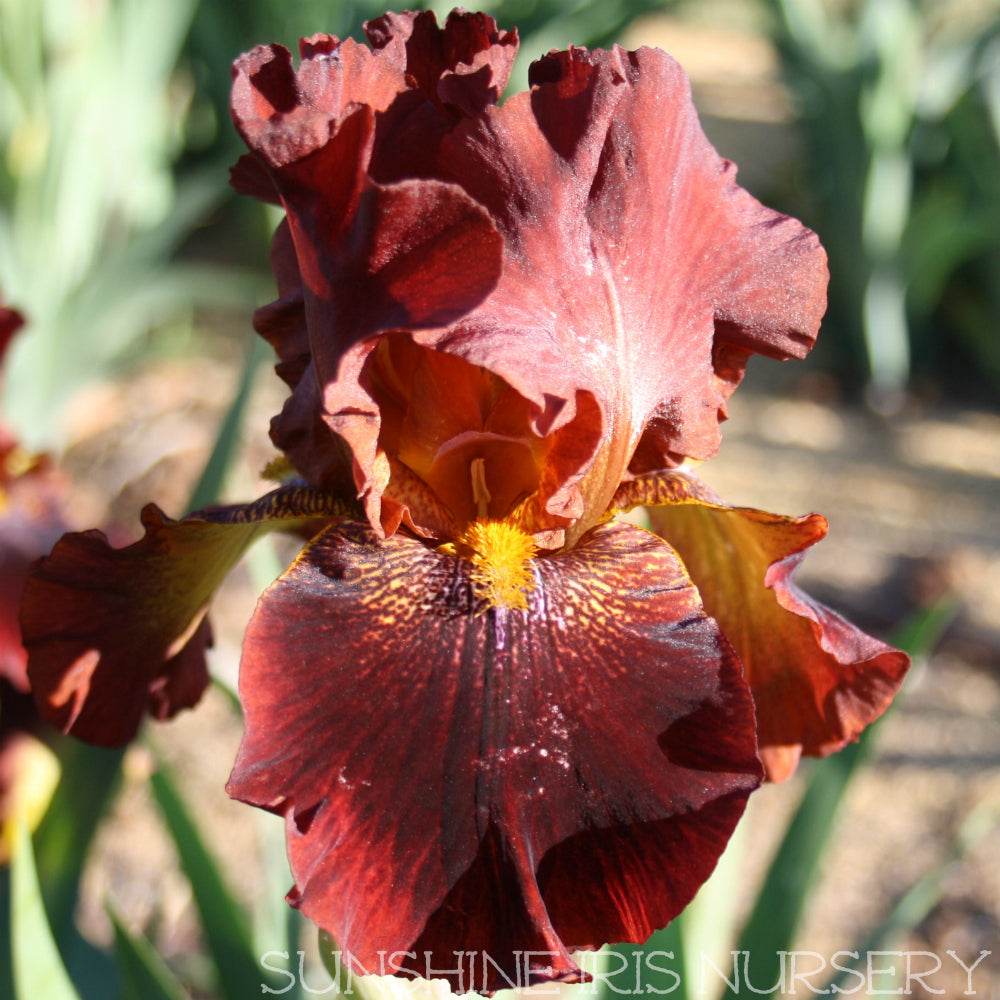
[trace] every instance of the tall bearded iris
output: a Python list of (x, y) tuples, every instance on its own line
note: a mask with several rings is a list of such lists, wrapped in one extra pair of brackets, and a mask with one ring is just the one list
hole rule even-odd
[[(33, 577), (22, 618), (36, 695), (52, 720), (96, 743), (130, 739), (146, 708), (163, 717), (194, 701), (205, 683), (206, 606), (223, 573), (257, 534), (277, 526), (309, 539), (291, 568), (264, 594), (246, 634), (240, 683), (247, 729), (228, 788), (232, 796), (284, 815), (295, 885), (289, 899), (335, 937), (357, 968), (438, 972), (462, 990), (580, 976), (572, 951), (645, 937), (677, 915), (712, 869), (764, 768), (773, 779), (789, 774), (800, 753), (825, 754), (844, 745), (885, 708), (906, 670), (906, 659), (806, 597), (791, 580), (803, 552), (826, 532), (822, 517), (788, 518), (724, 505), (680, 465), (715, 454), (726, 403), (753, 352), (780, 359), (802, 357), (812, 345), (825, 304), (826, 259), (814, 233), (755, 202), (703, 137), (679, 65), (655, 49), (552, 52), (531, 67), (532, 89), (497, 106), (518, 42), (486, 16), (455, 11), (440, 29), (432, 13), (387, 15), (367, 25), (369, 46), (321, 35), (302, 41), (299, 69), (281, 46), (258, 47), (234, 65), (233, 118), (250, 151), (232, 172), (236, 189), (285, 208), (271, 256), (280, 296), (254, 318), (292, 392), (270, 431), (291, 472), (285, 485), (256, 503), (169, 520), (150, 506), (143, 540), (117, 551), (95, 534), (67, 536)], [(655, 534), (613, 518), (636, 505), (650, 505)], [(471, 982), (454, 953), (483, 957)]]

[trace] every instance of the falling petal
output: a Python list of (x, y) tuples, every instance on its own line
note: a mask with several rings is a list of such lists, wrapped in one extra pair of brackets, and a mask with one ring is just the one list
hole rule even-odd
[(342, 505), (313, 490), (285, 487), (250, 505), (206, 510), (179, 521), (168, 520), (153, 504), (143, 510), (144, 537), (126, 548), (114, 549), (98, 531), (66, 534), (32, 572), (25, 589), (21, 618), (22, 639), (29, 655), (28, 676), (41, 713), (53, 724), (87, 741), (105, 746), (121, 745), (133, 738), (146, 711), (160, 720), (196, 703), (208, 681), (205, 652), (212, 635), (205, 614), (215, 590), (252, 542), (266, 532), (319, 526), (344, 509)]
[[(910, 663), (907, 655), (870, 636), (803, 592), (794, 582), (794, 574), (807, 549), (825, 536), (828, 524), (820, 515), (792, 518), (746, 508), (734, 508), (698, 497), (705, 489), (692, 477), (670, 474), (659, 477), (663, 503), (648, 512), (654, 530), (678, 551), (704, 602), (739, 655), (756, 704), (759, 746), (770, 780), (781, 781), (794, 771), (800, 754), (824, 756), (843, 747), (885, 711), (900, 686)], [(649, 497), (654, 488), (648, 483), (635, 489)]]
[[(425, 951), (439, 970), (454, 966), (453, 951), (475, 952), (496, 962), (490, 976), (517, 975), (515, 952), (542, 951), (529, 979), (567, 979), (580, 975), (569, 953), (613, 940), (641, 941), (679, 912), (711, 870), (759, 777), (751, 705), (734, 656), (712, 622), (672, 550), (643, 530), (619, 523), (597, 527), (571, 552), (532, 560), (526, 611), (490, 606), (476, 595), (471, 563), (400, 535), (382, 541), (370, 528), (343, 523), (314, 538), (290, 570), (263, 597), (247, 633), (240, 683), (248, 727), (228, 789), (233, 796), (285, 815), (295, 886), (290, 899), (330, 933), (361, 968), (376, 969), (380, 952), (413, 952), (407, 966), (423, 975)], [(474, 988), (504, 985), (493, 979)]]

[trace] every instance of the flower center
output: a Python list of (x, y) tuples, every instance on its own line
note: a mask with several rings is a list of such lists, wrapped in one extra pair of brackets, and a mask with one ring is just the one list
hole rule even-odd
[(530, 561), (537, 554), (537, 547), (532, 537), (521, 529), (504, 521), (477, 519), (468, 525), (455, 544), (455, 552), (472, 563), (471, 575), (478, 598), (486, 601), (491, 608), (527, 609), (529, 593), (534, 589), (535, 581)]

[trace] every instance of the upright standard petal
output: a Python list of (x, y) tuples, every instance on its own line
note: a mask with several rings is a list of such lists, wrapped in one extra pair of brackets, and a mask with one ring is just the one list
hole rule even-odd
[(32, 572), (25, 588), (20, 627), (28, 656), (28, 677), (40, 711), (51, 723), (87, 741), (104, 746), (123, 745), (134, 736), (146, 711), (160, 720), (197, 703), (209, 679), (204, 655), (212, 634), (205, 616), (214, 591), (253, 541), (266, 531), (317, 527), (345, 509), (338, 501), (312, 490), (288, 487), (276, 491), (253, 504), (203, 511), (179, 521), (169, 520), (151, 503), (142, 512), (145, 537), (127, 547), (115, 550), (100, 531), (67, 534)]
[(570, 952), (620, 940), (641, 941), (679, 912), (711, 870), (760, 775), (750, 702), (734, 655), (701, 605), (673, 551), (648, 533), (623, 523), (596, 527), (573, 551), (533, 561), (525, 610), (480, 601), (471, 562), (399, 535), (383, 541), (369, 527), (344, 523), (316, 536), (289, 571), (263, 597), (247, 633), (240, 682), (247, 729), (228, 789), (233, 796), (286, 816), (295, 887), (289, 899), (334, 936), (357, 970), (444, 975), (459, 992), (580, 976)]
[(569, 540), (600, 518), (629, 465), (640, 470), (674, 465), (679, 455), (706, 458), (715, 453), (725, 401), (743, 371), (732, 359), (754, 352), (782, 358), (803, 355), (811, 345), (825, 307), (826, 263), (816, 236), (794, 221), (765, 208), (734, 183), (735, 169), (716, 154), (700, 130), (684, 72), (666, 53), (645, 49), (632, 53), (616, 48), (609, 52), (577, 50), (552, 54), (532, 66), (534, 88), (456, 129), (443, 145), (442, 176), (453, 178), (488, 208), (505, 240), (505, 270), (499, 289), (457, 327), (448, 348), (496, 372), (539, 408), (552, 397), (565, 401), (564, 423), (580, 390), (588, 390), (600, 403), (603, 419), (602, 441), (580, 485), (588, 515), (572, 528)]
[(857, 738), (866, 727), (884, 712), (900, 687), (910, 663), (907, 655), (868, 635), (802, 591), (794, 582), (794, 574), (807, 549), (825, 536), (828, 524), (819, 514), (796, 518), (717, 503), (694, 477), (667, 474), (623, 487), (621, 494), (659, 505), (648, 510), (654, 531), (678, 551), (706, 606), (738, 653), (756, 705), (760, 751), (770, 781), (784, 780), (795, 770), (800, 754), (825, 756)]
[[(752, 352), (782, 358), (802, 356), (811, 346), (825, 305), (826, 259), (814, 235), (794, 221), (764, 208), (734, 183), (734, 169), (714, 152), (699, 128), (686, 78), (670, 56), (651, 50), (552, 53), (532, 67), (533, 90), (496, 107), (491, 100), (457, 104), (446, 115), (438, 79), (450, 32), (406, 16), (407, 89), (377, 108), (341, 109), (325, 145), (315, 146), (322, 129), (303, 129), (302, 145), (281, 138), (300, 112), (271, 116), (262, 131), (242, 128), (251, 148), (267, 162), (289, 215), (293, 239), (283, 252), (294, 252), (302, 283), (303, 311), (280, 313), (296, 339), (306, 327), (313, 381), (304, 377), (293, 424), (283, 413), (284, 428), (317, 427), (305, 412), (311, 406), (354, 453), (354, 476), (372, 523), (390, 532), (402, 520), (425, 529), (442, 521), (436, 509), (418, 510), (413, 489), (397, 490), (400, 480), (420, 473), (395, 453), (384, 431), (387, 400), (378, 387), (377, 337), (407, 335), (421, 348), (451, 354), (509, 387), (523, 402), (522, 440), (562, 436), (539, 469), (529, 508), (535, 529), (552, 545), (571, 543), (599, 520), (629, 465), (635, 473), (674, 465), (682, 455), (705, 458), (715, 452), (724, 407)], [(368, 293), (364, 278), (394, 256), (371, 223), (378, 213), (354, 207), (358, 190), (386, 199), (395, 188), (406, 206), (394, 212), (393, 238), (405, 259), (406, 285), (453, 304), (453, 315), (422, 308), (416, 297)], [(457, 295), (450, 271), (421, 236), (445, 202), (456, 220), (447, 244), (465, 247), (465, 293)], [(504, 44), (473, 30), (479, 51), (464, 67), (483, 59), (493, 75)], [(479, 456), (489, 493), (503, 476), (506, 457), (486, 447)], [(349, 156), (342, 148), (351, 113), (371, 123)], [(430, 468), (451, 444), (435, 438), (418, 464)], [(248, 74), (233, 97), (237, 121), (250, 102), (243, 94), (257, 79)], [(380, 29), (391, 37), (382, 52), (397, 51), (403, 34), (389, 17)], [(413, 154), (415, 122), (423, 122), (430, 153)], [(315, 150), (293, 163), (276, 147)], [(298, 78), (315, 73), (306, 54)], [(402, 509), (382, 512), (382, 496)], [(495, 270), (489, 253), (503, 248)], [(437, 502), (449, 502), (424, 480)], [(486, 214), (475, 216), (462, 197)], [(498, 236), (490, 243), (485, 220)]]

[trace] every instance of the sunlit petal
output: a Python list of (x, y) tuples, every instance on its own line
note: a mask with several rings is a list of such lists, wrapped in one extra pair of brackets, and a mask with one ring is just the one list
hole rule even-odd
[[(238, 65), (233, 114), (249, 146), (267, 169), (288, 212), (292, 239), (276, 241), (276, 270), (299, 273), (301, 307), (282, 291), (281, 307), (258, 315), (287, 366), (286, 338), (296, 343), (296, 365), (314, 372), (297, 378), (296, 396), (274, 427), (308, 480), (326, 487), (332, 475), (301, 442), (321, 439), (320, 420), (351, 448), (355, 482), (373, 526), (441, 523), (437, 505), (452, 506), (439, 481), (430, 483), (431, 510), (398, 509), (383, 451), (412, 473), (433, 466), (441, 445), (436, 436), (416, 463), (393, 452), (390, 400), (379, 392), (377, 337), (405, 335), (422, 348), (460, 358), (470, 373), (485, 372), (524, 401), (519, 440), (549, 438), (536, 465), (515, 462), (532, 489), (523, 513), (552, 545), (571, 543), (599, 520), (629, 466), (636, 473), (673, 466), (684, 456), (707, 458), (717, 449), (719, 420), (752, 352), (785, 359), (808, 352), (825, 306), (826, 259), (814, 235), (793, 220), (765, 208), (735, 184), (733, 167), (719, 157), (702, 134), (683, 71), (668, 55), (650, 49), (550, 53), (531, 68), (532, 91), (495, 104), (517, 41), (480, 15), (454, 15), (439, 29), (432, 15), (388, 15), (368, 28), (375, 50), (366, 56), (353, 46), (342, 69), (323, 47), (306, 46), (297, 72), (282, 49), (257, 50)], [(377, 84), (370, 99), (352, 87), (354, 65), (364, 74), (398, 73), (397, 92)], [(512, 461), (504, 451), (486, 447), (474, 460), (485, 462), (485, 482), (496, 481)], [(244, 177), (243, 189), (257, 194), (258, 182)], [(467, 517), (452, 509), (458, 531)]]
[[(707, 492), (694, 478), (669, 474), (659, 477), (660, 500), (674, 500), (648, 510), (653, 529), (678, 551), (706, 606), (740, 656), (756, 705), (761, 754), (771, 780), (783, 780), (794, 771), (799, 754), (825, 755), (840, 749), (883, 713), (898, 690), (910, 663), (905, 654), (870, 636), (803, 592), (794, 582), (794, 574), (807, 549), (825, 536), (828, 527), (822, 516), (787, 517), (747, 508), (733, 508), (698, 497)], [(649, 502), (658, 485), (655, 481), (622, 490), (637, 490)]]
[[(286, 815), (295, 888), (290, 897), (365, 968), (377, 968), (379, 952), (411, 951), (410, 969), (423, 974), (426, 951), (437, 969), (455, 968), (455, 950), (491, 956), (490, 977), (517, 975), (517, 952), (542, 951), (528, 978), (574, 978), (579, 972), (569, 953), (613, 940), (641, 941), (680, 911), (710, 871), (759, 776), (751, 703), (735, 659), (670, 548), (645, 531), (623, 524), (601, 525), (570, 552), (534, 560), (526, 611), (478, 601), (470, 562), (399, 535), (383, 541), (367, 526), (340, 524), (313, 539), (287, 574), (264, 595), (247, 633), (240, 684), (248, 726), (229, 787), (233, 796)], [(503, 980), (461, 984), (451, 975), (452, 986), (496, 988)]]

